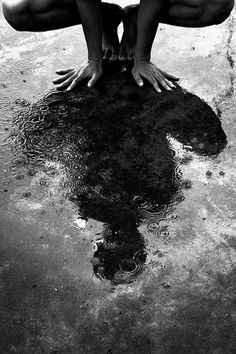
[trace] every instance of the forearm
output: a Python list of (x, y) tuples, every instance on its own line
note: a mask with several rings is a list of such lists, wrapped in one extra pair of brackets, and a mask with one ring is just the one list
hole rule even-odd
[(87, 45), (88, 51), (88, 60), (102, 61), (102, 19), (101, 0), (76, 0), (77, 7), (79, 12), (84, 33)]
[(159, 21), (158, 20), (163, 9), (165, 4), (165, 0), (141, 0), (140, 2), (137, 20), (137, 40), (135, 56), (135, 60), (138, 60), (144, 58), (149, 60), (151, 55), (151, 50), (152, 46), (156, 33)]

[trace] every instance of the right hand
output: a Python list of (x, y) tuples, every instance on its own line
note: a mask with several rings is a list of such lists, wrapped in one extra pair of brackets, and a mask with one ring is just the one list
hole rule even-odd
[(150, 82), (154, 88), (157, 92), (161, 93), (162, 89), (169, 91), (176, 88), (176, 86), (175, 82), (179, 80), (178, 78), (165, 72), (158, 68), (149, 60), (144, 59), (146, 60), (139, 60), (134, 63), (134, 66), (132, 70), (132, 74), (136, 82), (139, 87), (142, 87), (144, 84), (143, 78)]
[(89, 88), (93, 87), (94, 85), (98, 80), (101, 76), (103, 72), (102, 65), (102, 61), (100, 60), (89, 60), (89, 61), (81, 65), (77, 68), (73, 68), (62, 70), (57, 70), (56, 73), (61, 76), (52, 81), (58, 90), (63, 90), (70, 91), (80, 82), (85, 79), (89, 79), (89, 81), (87, 85)]

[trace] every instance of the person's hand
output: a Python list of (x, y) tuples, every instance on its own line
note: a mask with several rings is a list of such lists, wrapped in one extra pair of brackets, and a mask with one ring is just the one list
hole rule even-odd
[(89, 61), (81, 65), (77, 68), (73, 68), (62, 70), (57, 70), (56, 73), (61, 76), (52, 81), (58, 90), (63, 90), (70, 91), (80, 82), (85, 79), (89, 79), (88, 84), (87, 84), (90, 88), (94, 86), (94, 85), (98, 80), (101, 76), (103, 71), (102, 66), (102, 61), (89, 60)]
[(132, 70), (132, 74), (138, 86), (141, 87), (144, 85), (143, 78), (150, 82), (153, 86), (157, 92), (161, 92), (162, 90), (163, 89), (168, 91), (176, 88), (176, 86), (174, 82), (179, 80), (178, 78), (167, 73), (158, 68), (152, 63), (148, 60), (139, 60), (135, 61), (134, 66)]

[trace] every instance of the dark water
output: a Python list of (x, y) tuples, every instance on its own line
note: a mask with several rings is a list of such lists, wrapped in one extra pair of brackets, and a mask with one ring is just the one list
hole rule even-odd
[[(95, 252), (92, 261), (94, 272), (100, 279), (106, 278), (117, 284), (134, 280), (143, 269), (147, 257), (146, 240), (139, 230), (140, 224), (146, 224), (150, 233), (162, 238), (168, 238), (168, 225), (176, 221), (175, 206), (184, 199), (182, 189), (191, 189), (191, 181), (182, 179), (181, 166), (188, 163), (194, 155), (189, 154), (187, 159), (179, 157), (173, 147), (173, 141), (181, 144), (181, 148), (196, 154), (212, 158), (221, 152), (226, 144), (226, 136), (222, 129), (220, 120), (210, 107), (198, 97), (179, 88), (172, 92), (159, 95), (151, 88), (147, 86), (142, 89), (135, 87), (128, 71), (121, 74), (117, 68), (108, 69), (103, 80), (92, 91), (83, 86), (77, 91), (70, 93), (52, 91), (41, 100), (32, 105), (22, 99), (14, 103), (17, 109), (12, 122), (4, 126), (10, 130), (8, 138), (4, 143), (11, 147), (11, 158), (4, 162), (2, 169), (2, 194), (7, 193), (16, 183), (20, 184), (25, 177), (30, 178), (40, 171), (44, 171), (46, 177), (39, 180), (38, 188), (47, 188), (52, 177), (57, 173), (54, 164), (59, 162), (63, 169), (63, 180), (60, 185), (60, 190), (65, 191), (64, 198), (73, 201), (81, 218), (86, 220), (90, 218), (102, 222), (104, 227), (96, 242)], [(26, 198), (31, 196), (29, 191)]]

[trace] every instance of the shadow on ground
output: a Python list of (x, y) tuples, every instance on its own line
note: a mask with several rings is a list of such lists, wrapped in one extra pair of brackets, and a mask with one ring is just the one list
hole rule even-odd
[(23, 100), (18, 102), (23, 108), (22, 112), (16, 114), (13, 122), (15, 127), (11, 137), (13, 141), (13, 148), (18, 156), (17, 162), (18, 166), (27, 166), (29, 174), (34, 174), (48, 163), (47, 175), (53, 175), (53, 169), (49, 162), (63, 164), (66, 172), (66, 181), (62, 187), (67, 189), (66, 197), (75, 203), (78, 208), (81, 221), (91, 218), (104, 223), (104, 229), (101, 233), (101, 238), (96, 241), (96, 248), (92, 262), (95, 274), (101, 279), (106, 278), (115, 283), (128, 283), (135, 279), (144, 267), (147, 254), (145, 247), (145, 240), (138, 227), (145, 222), (150, 230), (155, 231), (164, 237), (169, 235), (164, 226), (160, 228), (160, 220), (164, 217), (172, 221), (177, 217), (173, 212), (173, 207), (184, 199), (181, 190), (191, 188), (191, 182), (181, 178), (180, 164), (186, 164), (191, 160), (191, 156), (182, 158), (175, 153), (179, 146), (198, 155), (214, 157), (222, 151), (226, 144), (226, 136), (222, 129), (220, 119), (208, 105), (198, 97), (178, 87), (175, 91), (160, 95), (147, 85), (141, 89), (134, 86), (129, 69), (125, 72), (120, 73), (120, 66), (105, 66), (105, 75), (98, 85), (92, 90), (83, 85), (77, 91), (70, 93), (52, 91), (41, 100), (29, 107)]

